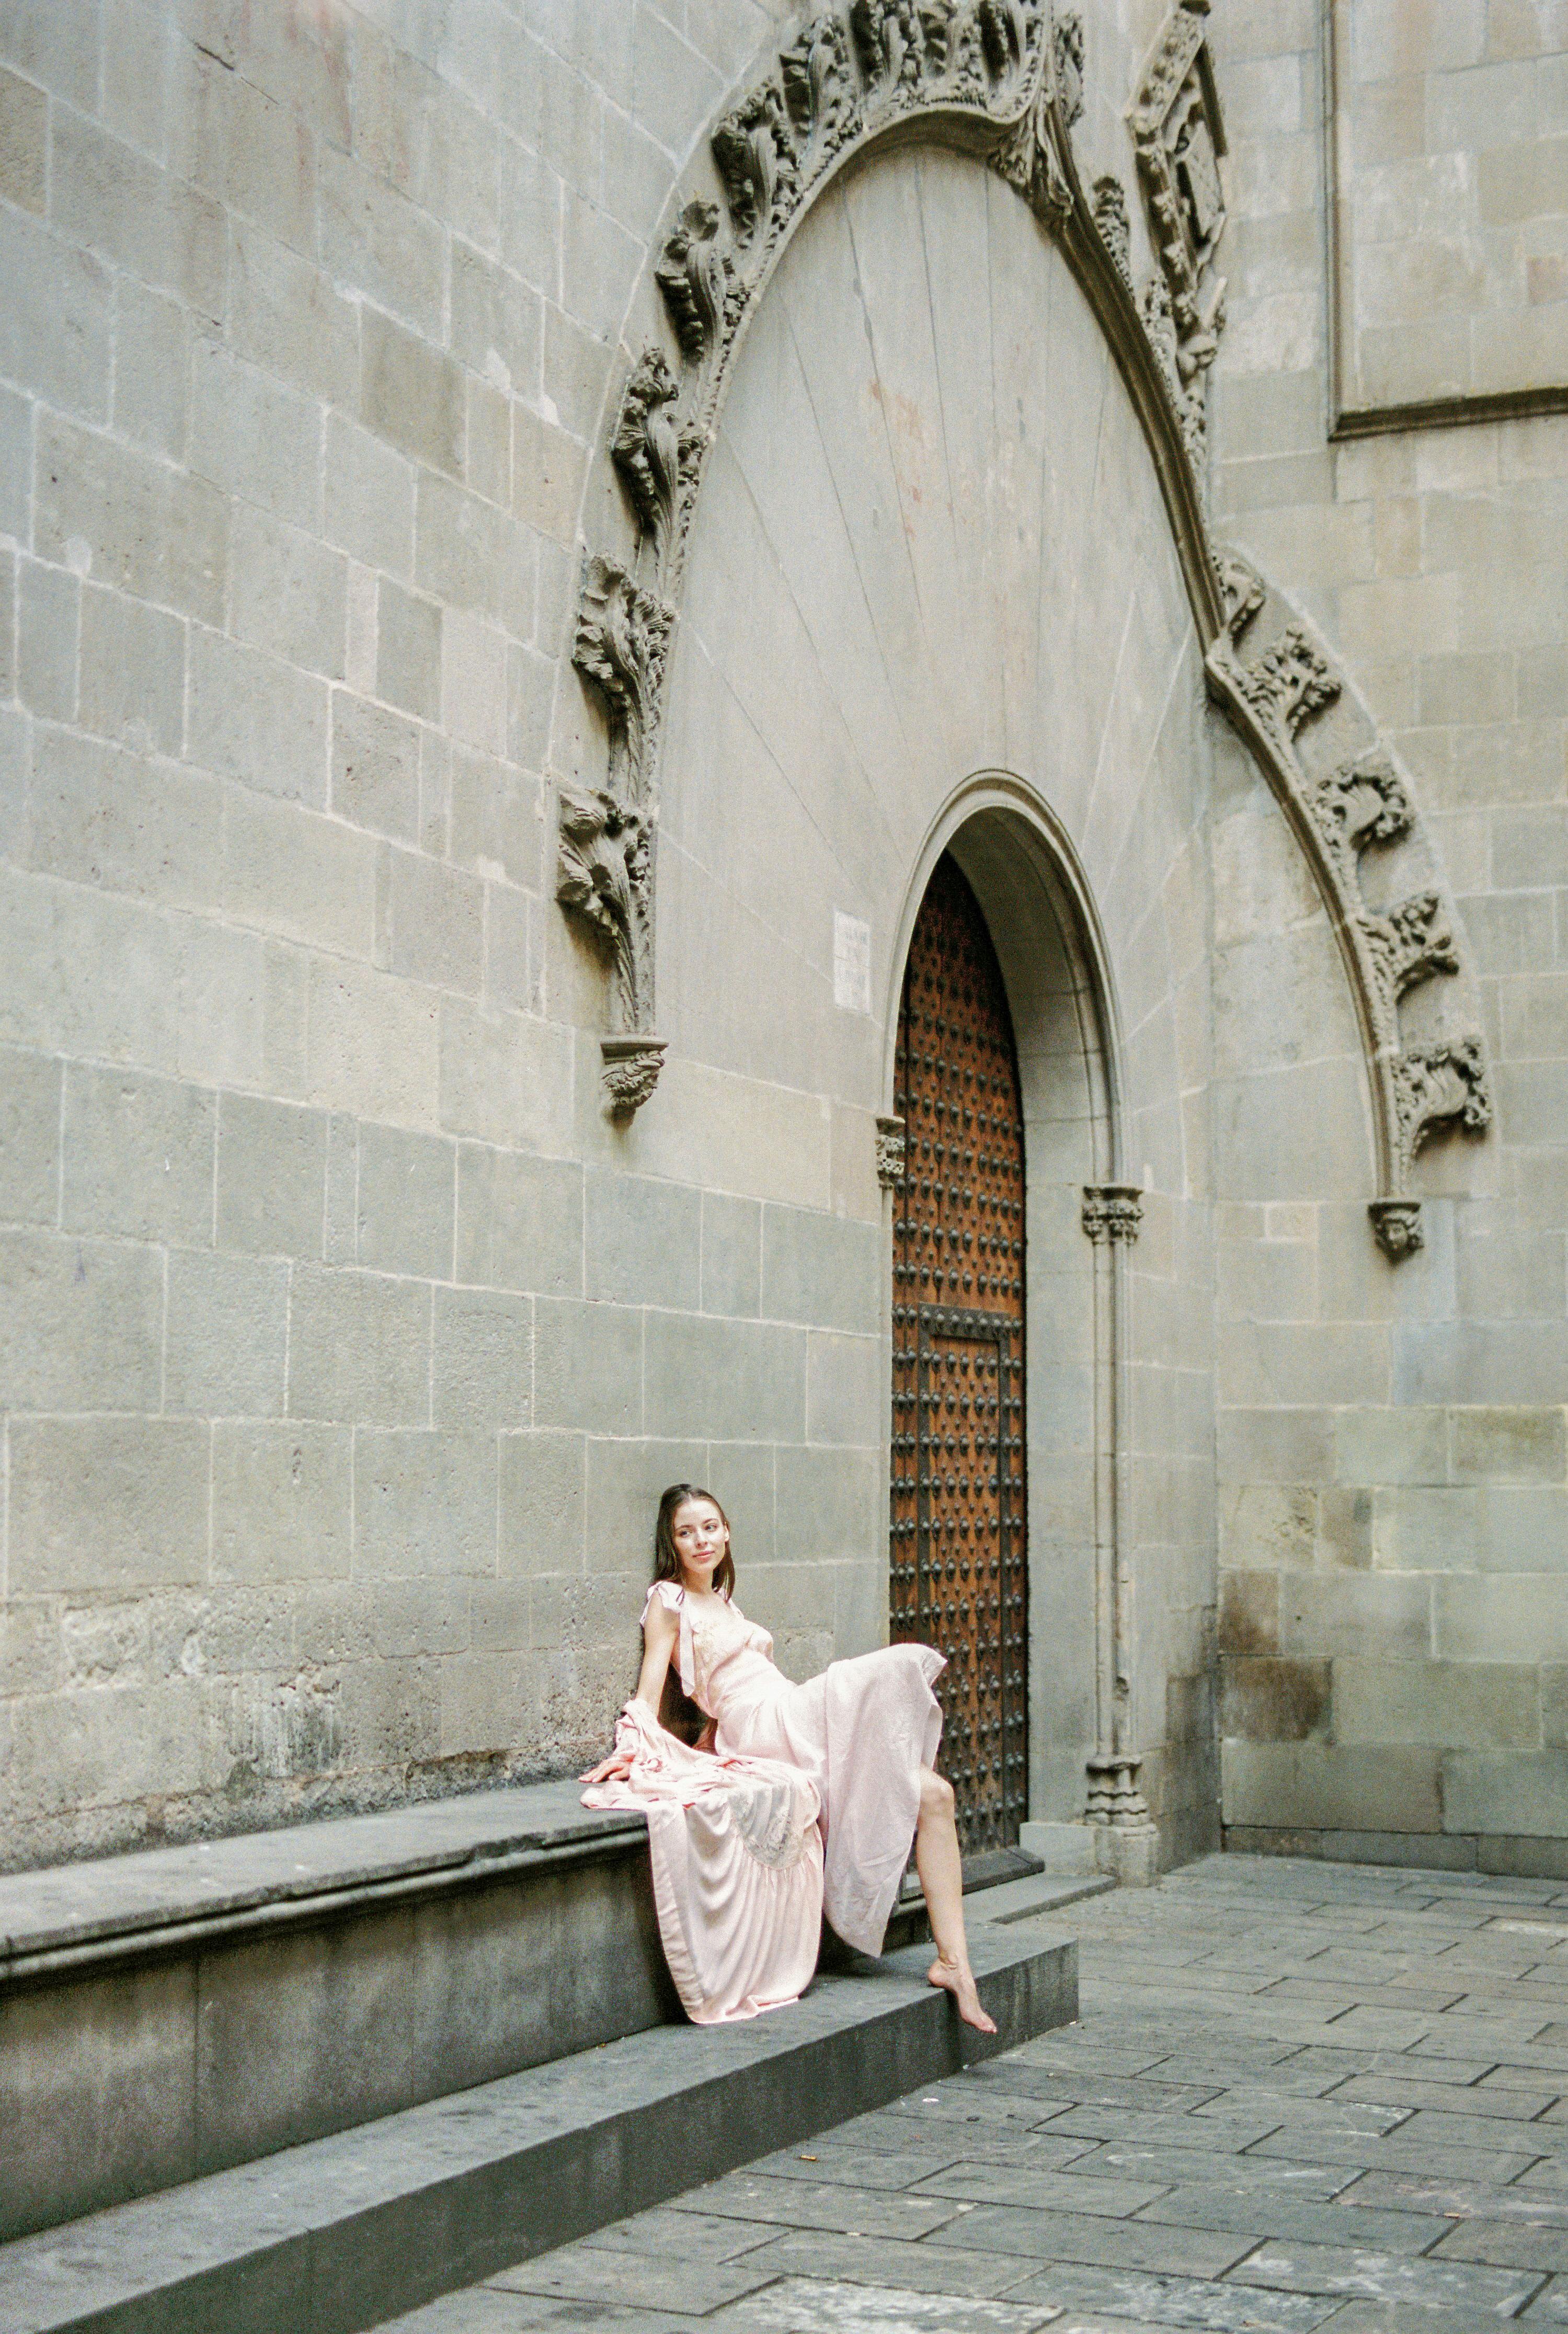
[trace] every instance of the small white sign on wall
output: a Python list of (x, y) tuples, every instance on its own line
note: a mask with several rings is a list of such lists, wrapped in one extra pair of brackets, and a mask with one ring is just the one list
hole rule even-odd
[(870, 1016), (871, 1008), (871, 927), (867, 922), (835, 910), (833, 958), (835, 1006), (842, 1009)]

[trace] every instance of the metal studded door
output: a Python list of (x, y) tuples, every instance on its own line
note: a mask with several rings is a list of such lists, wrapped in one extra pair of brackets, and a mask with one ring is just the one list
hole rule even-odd
[(949, 1662), (936, 1687), (945, 1711), (941, 1767), (956, 1791), (960, 1839), (968, 1863), (1015, 1845), (1027, 1808), (1027, 1596), (1024, 1429), (1024, 1254), (1023, 1115), (1013, 1035), (1000, 970), (979, 906), (957, 864), (945, 855), (937, 865), (916, 923), (906, 971), (898, 1036), (895, 1107), (907, 1123), (905, 1172), (895, 1192), (890, 1568), (892, 1638), (934, 1644)]

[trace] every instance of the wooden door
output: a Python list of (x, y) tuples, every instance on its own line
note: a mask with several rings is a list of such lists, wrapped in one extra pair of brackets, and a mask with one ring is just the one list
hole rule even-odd
[(1027, 1580), (1024, 1442), (1024, 1272), (1023, 1113), (1015, 1046), (1001, 971), (977, 902), (956, 863), (945, 855), (938, 863), (916, 922), (903, 987), (897, 1046), (895, 1108), (907, 1123), (906, 1170), (894, 1197), (890, 1579), (891, 1637), (935, 1644), (949, 1664), (937, 1684), (945, 1719), (940, 1767), (957, 1791), (959, 1835), (967, 1863), (1015, 1845), (1027, 1808)]

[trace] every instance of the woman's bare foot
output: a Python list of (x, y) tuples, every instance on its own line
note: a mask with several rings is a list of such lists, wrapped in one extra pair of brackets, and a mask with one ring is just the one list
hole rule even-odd
[(995, 2034), (997, 2030), (995, 2022), (981, 2007), (974, 1978), (968, 1967), (938, 1956), (928, 1972), (928, 1982), (933, 1986), (948, 1992), (952, 1995), (962, 2021), (984, 2034)]

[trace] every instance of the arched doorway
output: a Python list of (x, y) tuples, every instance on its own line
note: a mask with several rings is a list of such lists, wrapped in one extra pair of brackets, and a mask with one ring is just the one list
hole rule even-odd
[(895, 1105), (907, 1125), (906, 1170), (895, 1195), (893, 1234), (890, 1635), (934, 1644), (948, 1657), (938, 1691), (944, 1708), (943, 1770), (956, 1789), (960, 1838), (968, 1860), (1013, 1847), (1028, 1809), (1028, 1600), (1024, 1437), (1024, 1177), (1023, 1104), (1012, 1023), (997, 956), (977, 900), (954, 859), (945, 853), (933, 872), (914, 926), (901, 995), (895, 1067)]

